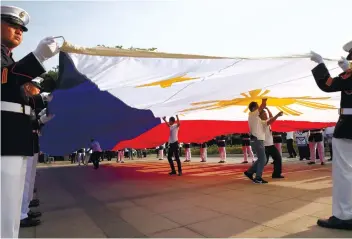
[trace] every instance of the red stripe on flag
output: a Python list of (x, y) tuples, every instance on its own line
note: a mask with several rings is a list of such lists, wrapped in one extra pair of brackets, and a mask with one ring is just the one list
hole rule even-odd
[[(188, 120), (182, 121), (181, 119), (181, 124), (179, 132), (179, 142), (183, 142), (202, 143), (212, 139), (217, 136), (222, 135), (238, 133), (247, 133), (249, 130), (247, 121), (229, 121), (207, 120)], [(163, 123), (159, 125), (133, 139), (123, 141), (114, 146), (113, 151), (126, 148), (142, 149), (143, 148), (152, 148), (163, 144), (168, 141), (169, 132), (167, 126)], [(336, 125), (336, 122), (320, 122), (298, 121), (276, 121), (272, 126), (272, 131), (283, 132), (302, 130), (308, 130), (314, 128), (324, 128)]]

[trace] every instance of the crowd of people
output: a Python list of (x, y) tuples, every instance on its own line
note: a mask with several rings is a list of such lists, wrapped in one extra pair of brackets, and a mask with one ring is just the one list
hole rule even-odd
[[(39, 206), (40, 200), (34, 198), (34, 187), (39, 149), (40, 128), (54, 117), (46, 107), (53, 97), (52, 92), (55, 88), (55, 81), (51, 79), (41, 79), (41, 75), (46, 72), (43, 63), (54, 56), (60, 51), (54, 37), (47, 37), (40, 41), (37, 48), (20, 60), (15, 61), (12, 56), (12, 51), (21, 44), (24, 32), (28, 31), (29, 14), (21, 8), (1, 5), (1, 135), (1, 238), (16, 238), (19, 234), (19, 227), (39, 226), (41, 213), (30, 209)], [(318, 225), (323, 227), (341, 229), (352, 229), (352, 117), (352, 70), (349, 62), (352, 58), (352, 40), (342, 48), (349, 53), (348, 58), (343, 58), (338, 62), (343, 72), (338, 77), (331, 77), (322, 57), (318, 53), (311, 52), (311, 60), (318, 64), (312, 71), (314, 77), (318, 87), (324, 92), (341, 92), (341, 102), (340, 117), (333, 134), (332, 142), (333, 161), (333, 211), (333, 216), (326, 220), (319, 220)], [(281, 174), (281, 152), (276, 145), (280, 143), (280, 139), (271, 129), (271, 125), (282, 113), (272, 116), (266, 104), (265, 98), (259, 106), (257, 102), (250, 103), (248, 120), (250, 132), (243, 136), (245, 156), (247, 152), (252, 156), (249, 139), (258, 158), (244, 174), (254, 183), (263, 184), (268, 182), (261, 177), (268, 157), (272, 156), (274, 162), (273, 178), (284, 178)], [(169, 128), (168, 153), (167, 157), (170, 165), (170, 175), (182, 176), (182, 167), (179, 155), (178, 131), (181, 126), (179, 118), (172, 117), (167, 121), (164, 116), (163, 121)], [(318, 154), (322, 164), (324, 159), (322, 144), (321, 129), (311, 129), (308, 137), (310, 158), (310, 164), (315, 164), (315, 146), (318, 150)], [(98, 141), (92, 138), (89, 150), (81, 149), (77, 152), (80, 162), (85, 163), (85, 154), (89, 154), (95, 169), (98, 169), (102, 150)], [(226, 162), (225, 138), (221, 135), (217, 140), (221, 164)], [(190, 143), (185, 143), (187, 163), (191, 160)], [(206, 143), (201, 145), (202, 161), (206, 161)], [(302, 147), (299, 151), (301, 156), (307, 159), (307, 149), (303, 149), (303, 140)], [(173, 161), (173, 157), (177, 163), (177, 172)], [(117, 158), (121, 161), (122, 153)], [(301, 139), (305, 137), (302, 131)], [(245, 157), (244, 162), (249, 161)]]

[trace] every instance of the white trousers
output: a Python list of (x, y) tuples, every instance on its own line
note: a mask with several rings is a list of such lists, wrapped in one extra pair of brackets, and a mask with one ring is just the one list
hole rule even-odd
[(352, 220), (352, 140), (346, 139), (339, 139), (333, 138), (332, 143), (333, 151), (332, 170), (333, 192), (333, 197), (332, 212), (334, 216), (342, 220)]
[(22, 201), (21, 212), (21, 220), (26, 218), (28, 217), (27, 213), (30, 211), (29, 206), (30, 202), (33, 198), (33, 193), (35, 181), (36, 173), (36, 168), (38, 160), (38, 153), (37, 153), (32, 157), (28, 157), (26, 161), (26, 170), (24, 186)]
[(248, 162), (248, 154), (249, 154), (252, 160), (253, 163), (254, 161), (254, 157), (253, 152), (251, 146), (242, 146), (242, 150), (244, 155), (244, 162)]
[(221, 161), (226, 161), (226, 148), (224, 147), (220, 147), (218, 148)]
[(90, 155), (90, 153), (86, 153), (84, 157), (84, 164), (87, 165), (89, 161), (91, 153)]
[(159, 150), (159, 159), (164, 159), (164, 150)]
[(77, 155), (77, 159), (79, 166), (81, 163), (81, 161), (83, 165), (84, 163), (85, 157), (85, 153), (78, 153)]
[(316, 149), (318, 149), (318, 153), (320, 161), (323, 162), (324, 162), (325, 152), (324, 146), (324, 142), (323, 141), (319, 142), (309, 142), (310, 156), (311, 160), (309, 161), (314, 162), (316, 161)]
[(200, 157), (202, 161), (206, 161), (207, 159), (207, 148), (200, 148)]
[(19, 234), (20, 219), (22, 198), (23, 193), (26, 170), (26, 161), (27, 157), (21, 156), (1, 156), (1, 238), (18, 238)]
[(124, 160), (124, 152), (125, 151), (122, 150), (118, 151), (118, 157), (117, 161), (123, 162)]
[(185, 159), (187, 160), (191, 160), (191, 149), (189, 148), (185, 148)]

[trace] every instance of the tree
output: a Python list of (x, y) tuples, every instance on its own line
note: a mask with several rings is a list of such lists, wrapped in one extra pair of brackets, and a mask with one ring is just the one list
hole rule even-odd
[(52, 69), (45, 73), (41, 75), (41, 79), (42, 77), (44, 80), (41, 85), (44, 89), (44, 91), (48, 92), (52, 92), (56, 87), (56, 82), (58, 78), (58, 74), (59, 66), (55, 66), (57, 67), (53, 67)]

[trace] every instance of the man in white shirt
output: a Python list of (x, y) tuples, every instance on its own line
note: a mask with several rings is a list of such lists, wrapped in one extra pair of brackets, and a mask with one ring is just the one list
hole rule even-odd
[(102, 152), (102, 150), (100, 146), (99, 142), (93, 139), (91, 139), (91, 144), (90, 148), (92, 151), (91, 160), (93, 163), (95, 169), (98, 169), (99, 167), (99, 160), (101, 156)]
[[(267, 181), (263, 180), (262, 177), (263, 170), (266, 162), (265, 147), (264, 149), (265, 132), (264, 127), (266, 122), (261, 120), (259, 116), (260, 114), (266, 106), (267, 99), (263, 99), (261, 104), (259, 107), (257, 102), (251, 102), (248, 107), (250, 112), (249, 111), (248, 121), (251, 137), (253, 140), (253, 147), (256, 152), (258, 159), (254, 163), (248, 170), (243, 173), (255, 183), (261, 184), (262, 183), (267, 183)], [(257, 174), (255, 178), (253, 178), (253, 173)]]
[(175, 167), (172, 158), (172, 156), (174, 156), (177, 163), (178, 169), (178, 175), (181, 176), (182, 174), (181, 162), (179, 156), (179, 149), (178, 136), (178, 132), (180, 125), (178, 115), (176, 115), (177, 122), (175, 122), (175, 118), (174, 117), (170, 117), (169, 122), (166, 121), (166, 117), (163, 117), (163, 119), (166, 124), (169, 128), (170, 132), (169, 139), (168, 144), (169, 142), (168, 159), (171, 170), (170, 175), (175, 175), (176, 173)]
[[(274, 144), (273, 133), (272, 135), (271, 125), (275, 122), (278, 117), (282, 116), (282, 112), (279, 112), (274, 118), (271, 112), (268, 108), (265, 108), (260, 114), (260, 118), (267, 123), (264, 125), (265, 131), (265, 138), (264, 142), (266, 157), (268, 161), (270, 156), (273, 158), (274, 171), (273, 169), (272, 178), (278, 179), (283, 178), (285, 177), (281, 175), (282, 171), (282, 157), (279, 151), (275, 145)], [(267, 114), (267, 112), (269, 114), (269, 118)]]
[(290, 156), (288, 157), (291, 158), (296, 158), (297, 154), (293, 146), (294, 132), (287, 132), (286, 135), (286, 139), (287, 149)]

